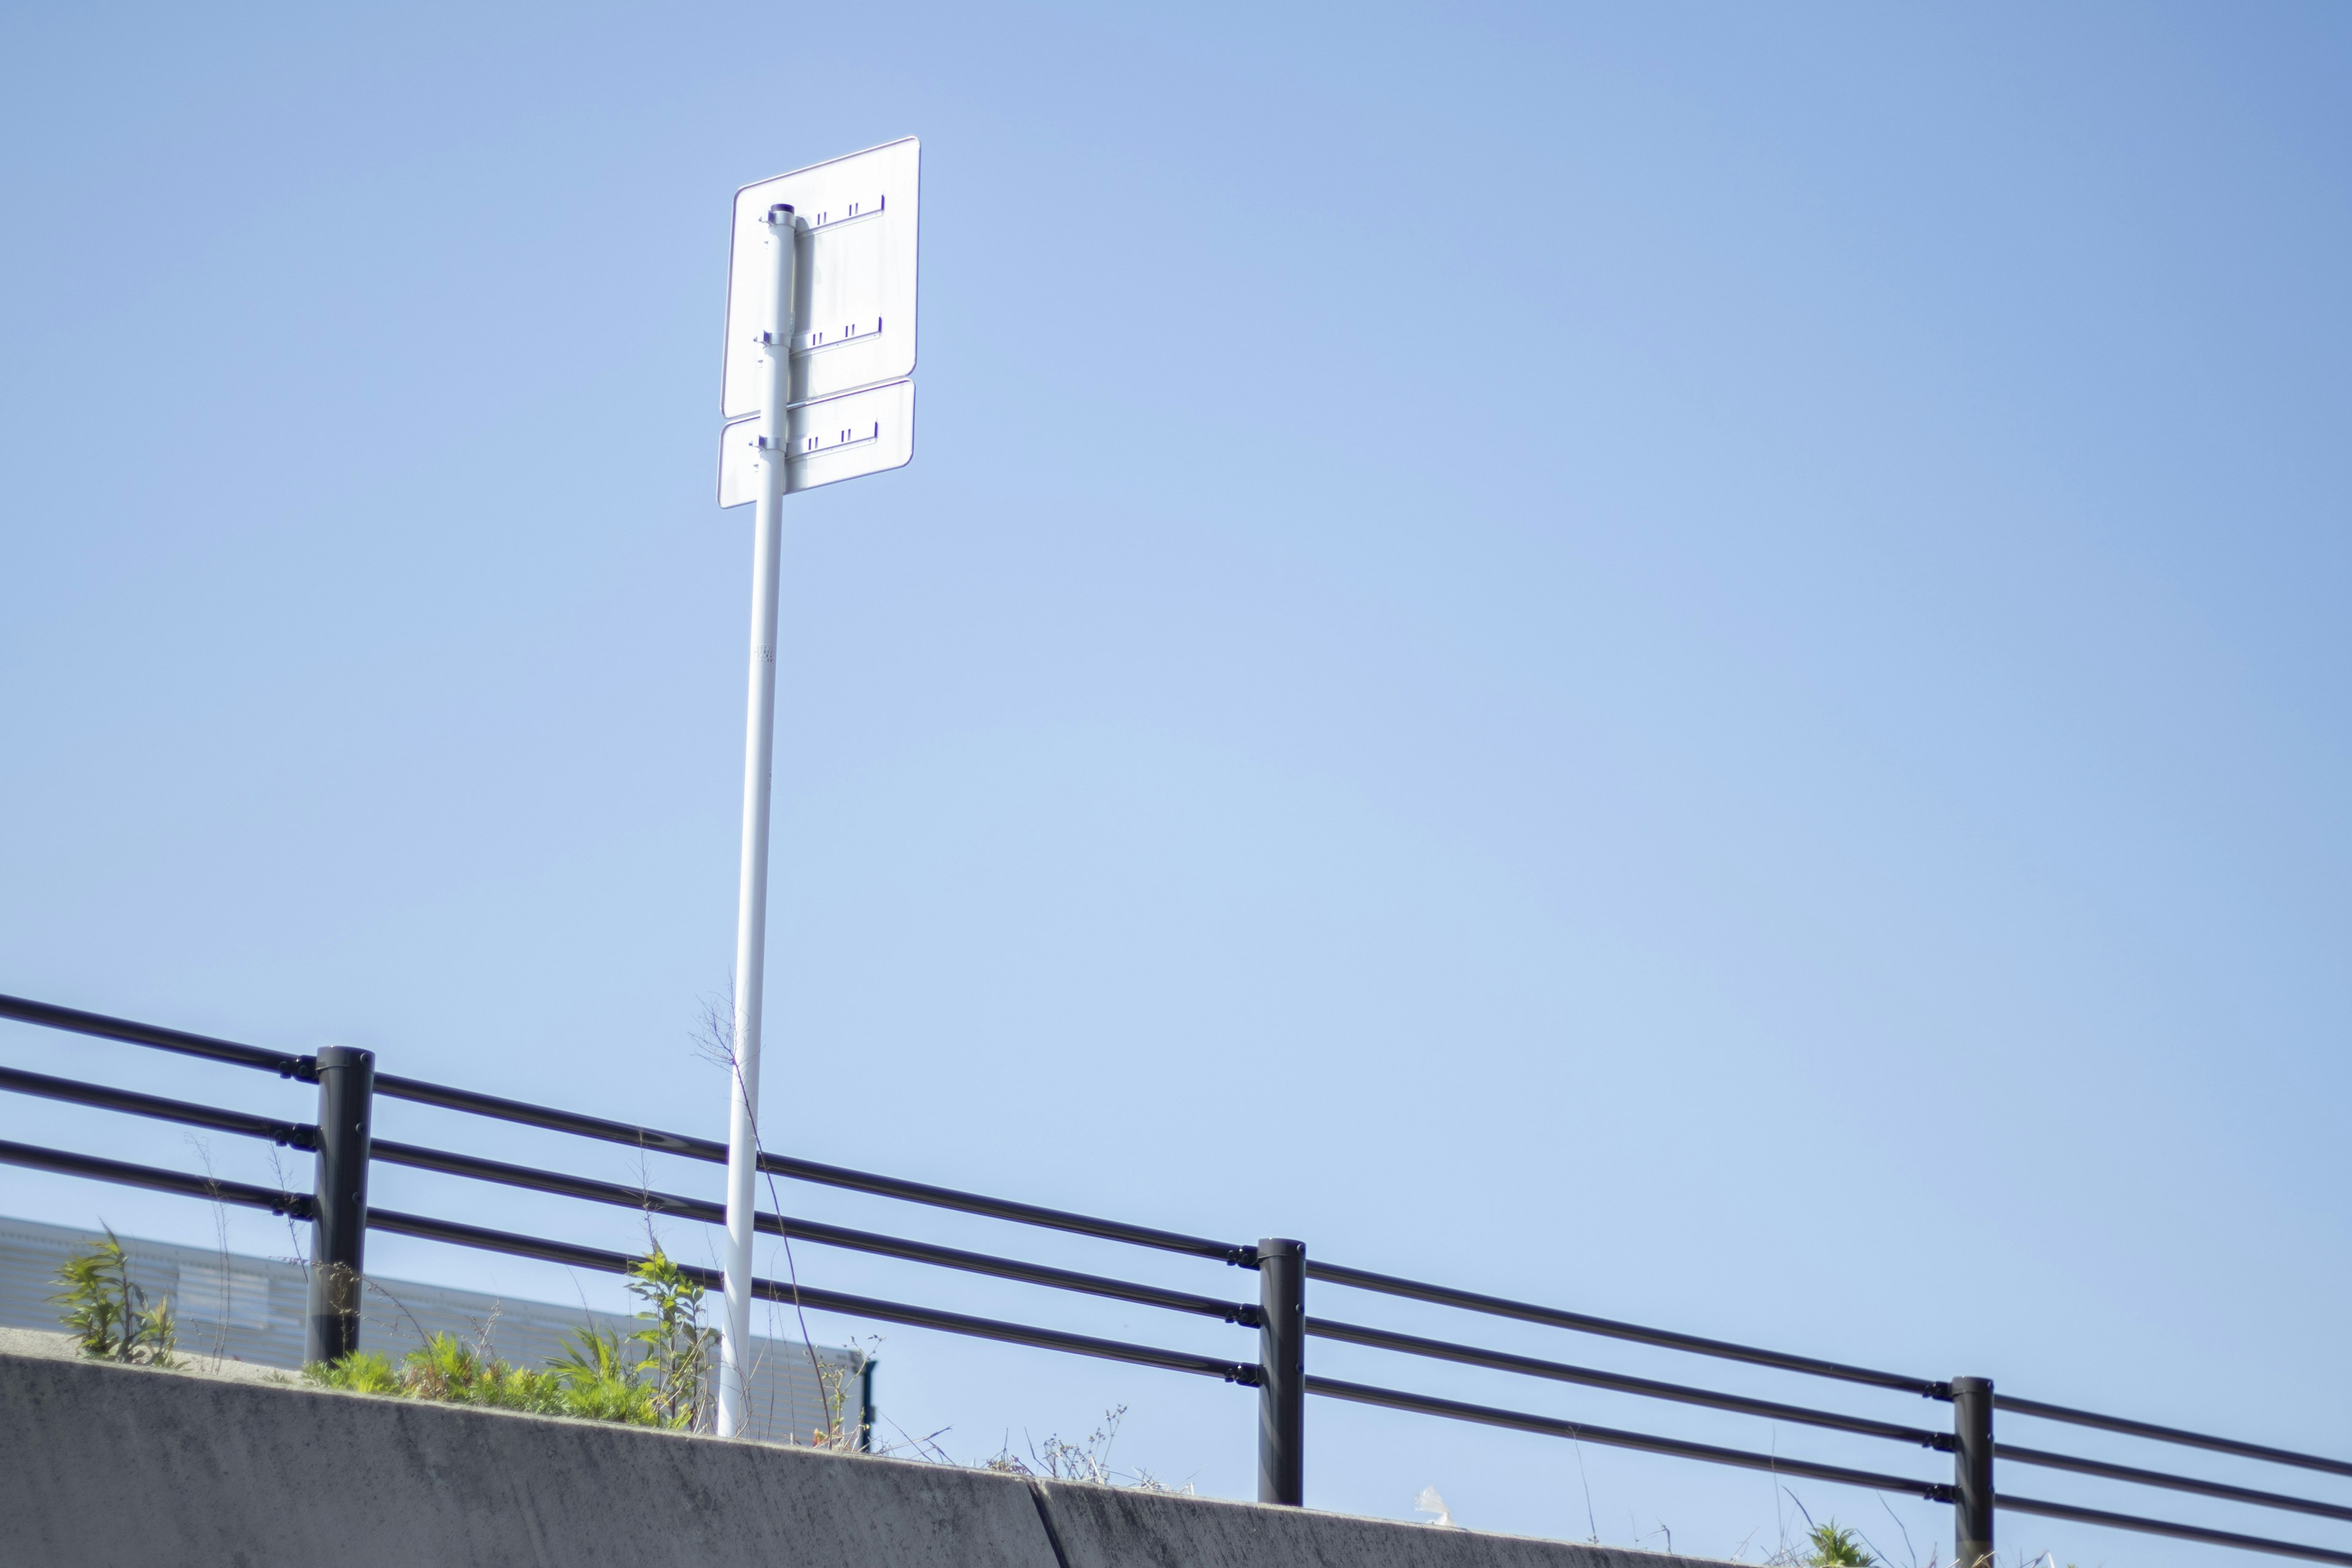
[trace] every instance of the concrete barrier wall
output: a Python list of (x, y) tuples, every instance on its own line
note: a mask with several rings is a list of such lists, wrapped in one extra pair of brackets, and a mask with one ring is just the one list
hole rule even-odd
[(623, 1564), (641, 1568), (1672, 1568), (1688, 1559), (1015, 1477), (938, 1466), (327, 1392), (239, 1368), (216, 1376), (105, 1365), (73, 1358), (61, 1337), (9, 1333), (0, 1340), (0, 1568), (453, 1568)]

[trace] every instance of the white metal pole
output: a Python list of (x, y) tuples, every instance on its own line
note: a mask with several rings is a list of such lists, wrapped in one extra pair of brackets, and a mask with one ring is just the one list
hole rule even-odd
[(759, 1078), (762, 1015), (777, 633), (781, 504), (787, 483), (791, 347), (793, 336), (795, 225), (792, 207), (779, 205), (765, 214), (771, 271), (769, 325), (761, 341), (765, 353), (765, 389), (760, 424), (761, 487), (756, 504), (738, 933), (736, 955), (722, 1338), (717, 1418), (719, 1436), (735, 1436), (746, 1426), (758, 1142)]

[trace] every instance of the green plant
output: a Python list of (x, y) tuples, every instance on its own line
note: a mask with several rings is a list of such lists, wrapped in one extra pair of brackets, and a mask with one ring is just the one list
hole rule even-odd
[(686, 1275), (656, 1245), (652, 1253), (634, 1265), (626, 1287), (648, 1306), (636, 1315), (647, 1324), (629, 1337), (646, 1347), (643, 1359), (629, 1370), (631, 1381), (649, 1380), (647, 1390), (658, 1424), (678, 1429), (696, 1429), (701, 1426), (718, 1332), (701, 1322), (705, 1287)]
[(1806, 1561), (1814, 1568), (1874, 1568), (1877, 1559), (1864, 1547), (1855, 1531), (1838, 1525), (1833, 1519), (1811, 1528), (1808, 1535), (1813, 1551)]
[(652, 1389), (644, 1384), (641, 1365), (629, 1360), (618, 1333), (589, 1325), (566, 1338), (565, 1351), (551, 1365), (564, 1414), (638, 1425), (665, 1425)]
[(657, 1248), (632, 1268), (627, 1287), (648, 1305), (637, 1315), (646, 1326), (626, 1336), (590, 1324), (566, 1336), (562, 1352), (543, 1369), (517, 1368), (448, 1332), (431, 1333), (395, 1367), (382, 1352), (358, 1352), (305, 1371), (311, 1382), (327, 1388), (686, 1430), (700, 1425), (717, 1333), (701, 1323), (704, 1289)]
[(826, 1423), (810, 1432), (808, 1446), (837, 1452), (863, 1452), (871, 1442), (871, 1434), (864, 1427), (862, 1412), (852, 1414), (851, 1398), (863, 1375), (863, 1363), (854, 1365), (827, 1365), (819, 1369), (818, 1378)]
[(560, 1380), (568, 1384), (614, 1379), (628, 1380), (633, 1372), (616, 1332), (590, 1324), (564, 1336), (562, 1352), (549, 1364)]
[(353, 1352), (330, 1363), (306, 1368), (306, 1376), (321, 1387), (541, 1414), (576, 1414), (579, 1404), (598, 1405), (594, 1413), (612, 1419), (599, 1402), (576, 1400), (558, 1371), (518, 1368), (487, 1354), (451, 1333), (436, 1331), (405, 1355), (396, 1368), (381, 1352)]
[(350, 1392), (394, 1395), (404, 1391), (398, 1374), (383, 1353), (373, 1352), (352, 1352), (331, 1363), (312, 1366), (306, 1373), (322, 1386)]
[(437, 1331), (404, 1357), (401, 1374), (402, 1391), (412, 1397), (548, 1415), (583, 1414), (577, 1406), (583, 1403), (594, 1405), (601, 1418), (623, 1419), (619, 1415), (606, 1414), (603, 1403), (577, 1399), (559, 1371), (518, 1368), (487, 1354), (452, 1334)]
[(177, 1329), (168, 1297), (156, 1297), (151, 1306), (147, 1293), (129, 1277), (128, 1261), (117, 1237), (107, 1227), (104, 1242), (89, 1242), (68, 1256), (56, 1278), (63, 1289), (49, 1299), (67, 1309), (60, 1319), (74, 1333), (85, 1356), (159, 1366), (172, 1365)]

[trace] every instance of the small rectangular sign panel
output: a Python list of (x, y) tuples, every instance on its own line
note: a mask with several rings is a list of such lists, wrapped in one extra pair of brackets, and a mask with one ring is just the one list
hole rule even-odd
[[(911, 459), (914, 389), (912, 381), (905, 380), (797, 406), (790, 410), (786, 494), (903, 466)], [(722, 429), (718, 503), (723, 508), (755, 502), (759, 496), (760, 468), (757, 447), (760, 419), (756, 416), (727, 424)]]
[(764, 214), (776, 203), (791, 205), (800, 224), (792, 396), (796, 403), (904, 378), (914, 372), (919, 150), (918, 139), (909, 138), (744, 186), (735, 195), (722, 373), (722, 416), (733, 418), (759, 412), (764, 393), (764, 353), (756, 340), (771, 328), (761, 286), (766, 274)]

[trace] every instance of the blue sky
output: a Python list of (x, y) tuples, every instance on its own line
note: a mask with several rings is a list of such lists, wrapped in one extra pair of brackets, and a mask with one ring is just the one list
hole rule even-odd
[[(742, 182), (908, 133), (924, 138), (921, 420), (911, 468), (794, 500), (786, 521), (766, 1120), (793, 1152), (1227, 1237), (1294, 1234), (1335, 1260), (2333, 1452), (2348, 1449), (2344, 1107), (2352, 1004), (2352, 16), (2328, 5), (867, 8), (836, 18), (751, 6), (130, 9), (0, 17), (0, 989), (292, 1048), (367, 1045), (389, 1069), (716, 1135), (725, 1088), (688, 1039), (731, 961), (749, 517), (710, 504), (728, 198)], [(1398, 1516), (1432, 1483), (1471, 1525), (1761, 1556), (1794, 1516), (1763, 1479), (1321, 1405), (1310, 1411), (1309, 1501)], [(971, 1458), (1129, 1406), (1123, 1458), (1224, 1496), (1250, 1492), (1253, 1412), (1233, 1388), (887, 1330), (884, 1410)], [(1934, 1473), (1935, 1458), (1318, 1349), (1331, 1372), (1698, 1437)], [(799, 1248), (803, 1281), (1244, 1354), (1232, 1331)], [(1321, 1310), (1932, 1422), (1927, 1409), (1330, 1294)], [(1249, 1279), (806, 1191), (795, 1211), (1238, 1293)], [(287, 1087), (6, 1027), (8, 1062), (296, 1111)], [(0, 1210), (204, 1243), (215, 1219), (180, 1202), (0, 1172)], [(377, 1200), (625, 1246), (627, 1220), (390, 1173)], [(603, 1303), (603, 1281), (382, 1238), (385, 1274)], [(194, 1167), (180, 1134), (19, 1103), (0, 1133)], [(623, 1158), (394, 1110), (385, 1132), (627, 1178)], [(2212, 1552), (2011, 1520), (2003, 1546), (2092, 1563), (2184, 1563)], [(1946, 1510), (1815, 1488), (1802, 1500), (1924, 1562)], [(2042, 1491), (2257, 1529), (2251, 1517), (2034, 1477)], [(260, 1152), (215, 1140), (221, 1173), (263, 1180)], [(283, 1226), (236, 1219), (236, 1245), (284, 1251)]]

